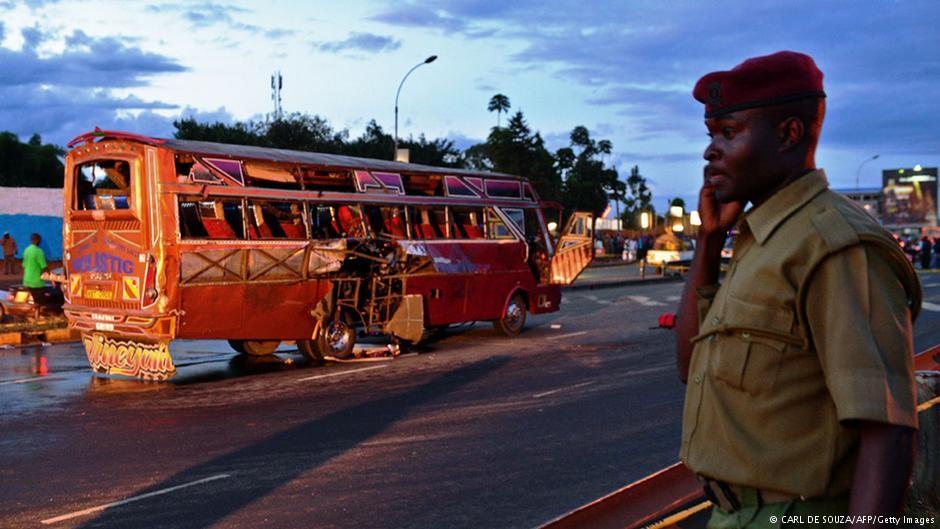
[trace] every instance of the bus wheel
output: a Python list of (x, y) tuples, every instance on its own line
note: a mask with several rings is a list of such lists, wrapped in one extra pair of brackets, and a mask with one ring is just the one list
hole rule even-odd
[(353, 353), (356, 340), (356, 332), (353, 326), (345, 315), (341, 316), (327, 324), (319, 339), (319, 349), (322, 356), (328, 356), (340, 359), (349, 359), (354, 357)]
[(526, 319), (527, 305), (524, 296), (517, 294), (510, 301), (503, 316), (493, 322), (494, 328), (500, 333), (506, 336), (512, 337), (520, 334), (524, 327)]
[(265, 341), (237, 340), (229, 340), (230, 346), (236, 351), (240, 353), (252, 356), (263, 356), (273, 354), (281, 342), (277, 340)]
[(316, 341), (314, 340), (297, 340), (297, 345), (298, 349), (309, 361), (313, 365), (321, 365), (325, 363), (324, 358)]

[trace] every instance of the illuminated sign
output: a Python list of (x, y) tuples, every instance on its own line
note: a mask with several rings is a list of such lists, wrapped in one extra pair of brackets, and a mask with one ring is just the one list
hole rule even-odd
[(882, 201), (883, 223), (887, 226), (908, 226), (913, 227), (936, 226), (938, 218), (937, 199), (937, 184), (938, 172), (937, 168), (924, 168), (917, 167), (888, 170), (883, 170), (883, 184)]

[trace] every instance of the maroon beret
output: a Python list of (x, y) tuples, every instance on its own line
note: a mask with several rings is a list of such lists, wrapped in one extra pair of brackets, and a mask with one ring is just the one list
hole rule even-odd
[(782, 51), (773, 54), (749, 59), (728, 71), (719, 71), (706, 74), (696, 84), (693, 90), (693, 95), (695, 99), (705, 104), (705, 118), (711, 118), (741, 110), (779, 104), (802, 99), (826, 97), (822, 85), (823, 75), (810, 56), (792, 51)]

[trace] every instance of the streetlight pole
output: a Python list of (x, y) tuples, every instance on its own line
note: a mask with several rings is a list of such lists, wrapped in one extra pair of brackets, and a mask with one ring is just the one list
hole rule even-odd
[(401, 82), (396, 93), (395, 104), (394, 144), (393, 160), (396, 160), (398, 148), (398, 116), (399, 110), (398, 103), (400, 92), (405, 81), (415, 69), (425, 64), (429, 64), (437, 59), (437, 55), (431, 55), (423, 61), (414, 66), (406, 73)]
[(881, 154), (876, 154), (871, 157), (867, 158), (863, 161), (861, 163), (858, 167), (856, 177), (856, 192), (859, 188), (859, 180), (861, 168), (868, 162), (879, 158)]

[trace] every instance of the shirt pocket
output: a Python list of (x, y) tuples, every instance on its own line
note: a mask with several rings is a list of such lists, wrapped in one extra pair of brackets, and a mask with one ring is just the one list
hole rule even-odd
[(788, 345), (800, 343), (800, 339), (791, 333), (793, 314), (784, 308), (761, 305), (728, 296), (724, 308), (721, 329), (721, 343), (715, 349), (710, 367), (714, 378), (733, 388), (756, 394), (773, 389)]

